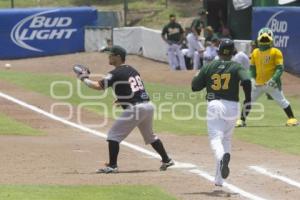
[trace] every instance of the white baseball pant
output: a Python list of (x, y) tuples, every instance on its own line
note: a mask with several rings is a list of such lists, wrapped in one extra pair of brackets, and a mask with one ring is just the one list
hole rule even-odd
[(207, 121), (208, 133), (211, 147), (214, 153), (216, 161), (216, 165), (215, 184), (219, 185), (223, 185), (223, 179), (221, 176), (220, 165), (220, 161), (222, 160), (224, 153), (231, 153), (231, 141), (232, 135), (235, 125), (236, 120), (238, 119), (239, 113), (239, 104), (238, 102), (223, 100), (213, 100), (208, 102), (207, 113)]
[(195, 69), (199, 69), (200, 65), (200, 57), (202, 56), (199, 52), (204, 50), (205, 49), (201, 42), (198, 40), (197, 36), (194, 35), (194, 33), (189, 33), (187, 36), (187, 41), (188, 51), (187, 55), (188, 57), (193, 58), (193, 68)]
[(267, 85), (257, 86), (257, 85), (252, 88), (251, 97), (251, 101), (254, 102), (264, 93), (268, 93), (279, 106), (284, 109), (288, 107), (290, 104), (288, 100), (285, 97), (282, 91), (277, 88), (274, 88)]
[(168, 53), (168, 59), (170, 67), (174, 70), (176, 70), (177, 67), (180, 67), (181, 70), (186, 70), (186, 67), (184, 57), (181, 51), (181, 45), (177, 44), (169, 44), (168, 46), (168, 50), (167, 55)]

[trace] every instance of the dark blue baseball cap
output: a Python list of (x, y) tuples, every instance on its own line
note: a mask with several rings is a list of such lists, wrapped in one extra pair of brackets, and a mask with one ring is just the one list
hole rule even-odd
[(115, 55), (119, 55), (124, 61), (125, 59), (127, 54), (126, 50), (122, 47), (117, 45), (113, 45), (110, 49), (110, 51), (109, 49), (110, 54)]

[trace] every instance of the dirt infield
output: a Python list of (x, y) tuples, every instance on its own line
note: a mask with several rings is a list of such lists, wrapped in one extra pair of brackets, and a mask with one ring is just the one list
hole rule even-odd
[[(246, 198), (225, 188), (214, 187), (213, 183), (204, 178), (191, 173), (185, 169), (171, 169), (165, 172), (158, 171), (160, 161), (123, 146), (119, 156), (120, 174), (104, 175), (95, 174), (94, 171), (105, 163), (107, 158), (107, 146), (105, 139), (84, 132), (48, 118), (0, 97), (0, 108), (1, 112), (35, 128), (46, 132), (47, 136), (30, 137), (10, 136), (0, 136), (0, 184), (54, 184), (73, 185), (84, 184), (93, 185), (126, 184), (158, 185), (166, 191), (179, 199), (244, 199)], [(300, 173), (300, 157), (282, 153), (244, 142), (234, 140), (231, 167), (232, 172), (229, 178), (228, 182), (254, 195), (268, 199), (298, 199), (300, 195), (299, 188), (284, 183), (259, 174), (248, 168), (252, 165), (263, 166), (273, 171), (299, 181)], [(36, 73), (58, 73), (73, 77), (71, 66), (75, 63), (83, 63), (90, 67), (93, 72), (106, 73), (111, 69), (107, 63), (106, 55), (97, 53), (82, 53), (69, 55), (7, 61), (0, 61), (0, 67), (9, 62), (13, 67), (9, 70), (28, 71)], [(179, 136), (168, 134), (159, 135), (159, 137), (163, 140), (172, 158), (178, 161), (192, 163), (212, 175), (214, 174), (214, 160), (208, 142), (208, 138), (203, 136)], [(160, 63), (134, 56), (129, 56), (128, 62), (137, 68), (141, 73), (145, 81), (178, 85), (189, 85), (194, 72), (170, 71), (166, 64)], [(1, 92), (7, 94), (49, 112), (51, 104), (56, 101), (36, 93), (28, 91), (9, 83), (0, 80)], [(299, 96), (300, 79), (284, 73), (284, 90), (288, 95)], [(144, 146), (141, 137), (136, 130), (125, 140), (150, 150), (149, 146)], [(100, 119), (98, 115), (84, 110), (84, 115), (88, 121), (97, 123)], [(65, 116), (67, 111), (62, 109), (55, 113), (60, 116)], [(97, 131), (105, 132), (110, 127), (111, 121), (108, 126)], [(75, 122), (76, 112), (71, 120)]]

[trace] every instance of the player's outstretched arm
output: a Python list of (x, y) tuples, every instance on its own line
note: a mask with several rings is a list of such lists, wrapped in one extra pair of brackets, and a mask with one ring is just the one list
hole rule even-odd
[(203, 69), (193, 78), (192, 83), (192, 90), (193, 92), (200, 91), (204, 88), (206, 87), (205, 78), (205, 69)]
[(73, 70), (75, 73), (78, 79), (79, 79), (83, 82), (89, 87), (93, 89), (100, 90), (104, 89), (103, 88), (101, 84), (99, 82), (95, 81), (89, 79), (90, 73), (90, 71), (86, 66), (77, 64), (74, 67), (73, 65)]
[(89, 80), (91, 79), (87, 78), (82, 81), (90, 88), (97, 90), (103, 90), (103, 88), (101, 84), (97, 81)]

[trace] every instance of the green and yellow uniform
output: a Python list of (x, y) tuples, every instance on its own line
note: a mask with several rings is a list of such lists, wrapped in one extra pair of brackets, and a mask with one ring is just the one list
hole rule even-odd
[(221, 99), (239, 102), (239, 86), (240, 81), (246, 80), (250, 78), (246, 70), (240, 64), (233, 61), (216, 60), (205, 66), (200, 72), (197, 76), (195, 76), (192, 82), (192, 87), (193, 91), (199, 91), (206, 87), (207, 93), (207, 99), (208, 101), (216, 99)]
[[(257, 39), (258, 48), (254, 49), (251, 56), (250, 66), (250, 70), (252, 78), (255, 79), (255, 87), (252, 88), (251, 97), (251, 101), (254, 102), (264, 93), (270, 95), (275, 102), (283, 109), (288, 118), (286, 125), (289, 126), (295, 126), (299, 124), (293, 113), (289, 101), (285, 97), (282, 90), (280, 78), (283, 72), (284, 67), (283, 62), (283, 56), (281, 51), (277, 48), (273, 47), (273, 41), (274, 35), (272, 30), (266, 27), (264, 27), (259, 31)], [(246, 126), (246, 117), (242, 115), (240, 120), (237, 121), (237, 127)]]
[(282, 53), (278, 48), (272, 47), (271, 48), (264, 50), (263, 51), (258, 48), (257, 48), (252, 52), (250, 66), (251, 73), (256, 82), (256, 85), (264, 85), (271, 79), (272, 79), (276, 82), (280, 89), (281, 84), (280, 77), (282, 73), (283, 69), (283, 57)]

